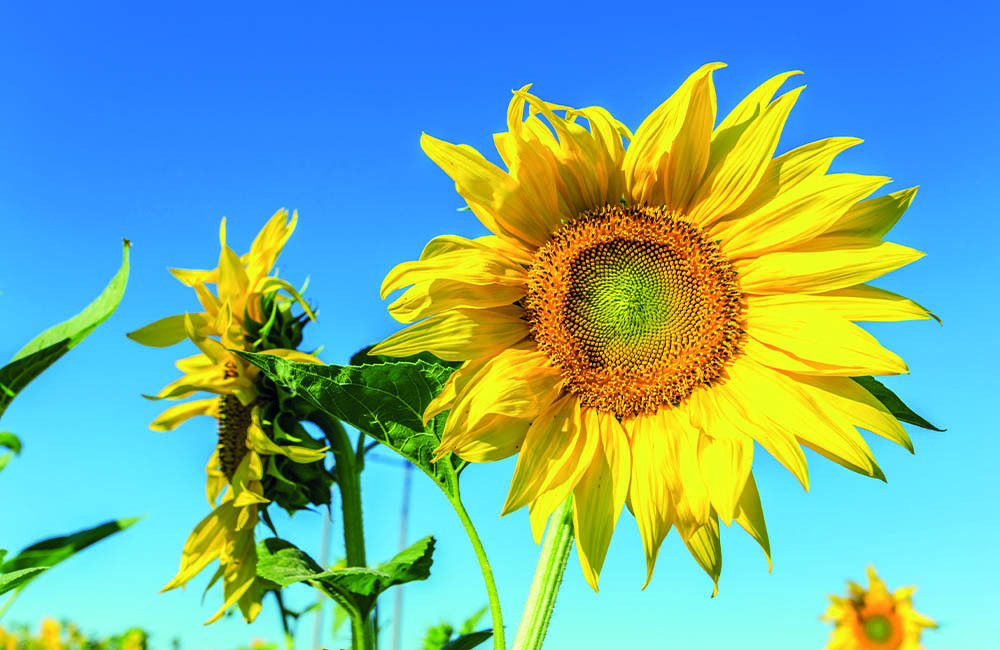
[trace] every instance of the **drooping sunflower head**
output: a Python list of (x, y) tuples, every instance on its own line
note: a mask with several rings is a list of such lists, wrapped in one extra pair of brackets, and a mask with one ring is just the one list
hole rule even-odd
[[(218, 267), (210, 271), (172, 271), (184, 283), (194, 287), (205, 312), (169, 316), (128, 335), (135, 341), (160, 348), (187, 339), (198, 347), (200, 354), (176, 362), (184, 375), (161, 390), (153, 399), (184, 399), (202, 391), (216, 396), (187, 402), (167, 409), (149, 426), (156, 431), (172, 430), (191, 417), (203, 414), (217, 419), (217, 445), (207, 465), (207, 496), (213, 510), (194, 530), (185, 545), (179, 573), (164, 589), (182, 586), (214, 559), (219, 559), (226, 603), (209, 622), (219, 619), (227, 608), (238, 604), (248, 622), (253, 620), (260, 608), (261, 590), (256, 581), (254, 531), (262, 508), (272, 502), (291, 512), (315, 504), (328, 504), (332, 476), (323, 464), (325, 447), (305, 431), (299, 422), (307, 416), (303, 403), (281, 390), (233, 350), (262, 352), (295, 360), (319, 363), (312, 355), (298, 351), (305, 323), (313, 317), (312, 311), (292, 285), (268, 274), (295, 224), (295, 217), (286, 225), (287, 210), (276, 213), (253, 242), (250, 253), (239, 258), (225, 243), (225, 220), (221, 228), (222, 252)], [(292, 314), (293, 303), (301, 304), (304, 314)], [(217, 295), (206, 287), (210, 282), (217, 285)]]
[(804, 446), (867, 477), (883, 477), (857, 426), (912, 448), (905, 431), (885, 407), (852, 377), (905, 373), (908, 367), (853, 321), (927, 319), (931, 313), (907, 299), (864, 283), (923, 256), (920, 252), (881, 240), (913, 199), (915, 188), (865, 200), (889, 179), (828, 171), (835, 156), (861, 140), (831, 137), (775, 156), (782, 127), (802, 88), (774, 96), (793, 72), (777, 75), (754, 90), (717, 124), (713, 74), (722, 64), (702, 66), (632, 132), (601, 107), (576, 109), (549, 103), (523, 89), (515, 91), (507, 112), (507, 131), (493, 136), (505, 170), (469, 147), (422, 136), (422, 149), (455, 181), (456, 189), (490, 234), (473, 240), (452, 236), (434, 238), (416, 261), (404, 262), (388, 273), (381, 295), (405, 288), (388, 311), (409, 327), (384, 340), (370, 353), (397, 356), (429, 352), (444, 360), (464, 362), (424, 413), (425, 419), (448, 410), (438, 457), (450, 452), (477, 463), (519, 455), (504, 513), (529, 505), (536, 538), (554, 509), (572, 494), (578, 553), (587, 579), (594, 588), (620, 510), (628, 502), (644, 541), (648, 583), (659, 547), (673, 526), (715, 582), (721, 570), (720, 523), (738, 522), (769, 552), (769, 543), (751, 467), (755, 445), (772, 454), (808, 487)]
[(822, 618), (835, 626), (826, 650), (921, 650), (920, 639), (924, 628), (937, 628), (936, 622), (914, 611), (911, 600), (916, 587), (904, 587), (891, 594), (872, 568), (868, 568), (869, 588), (865, 589), (856, 583), (849, 582), (849, 598), (830, 596), (832, 603)]

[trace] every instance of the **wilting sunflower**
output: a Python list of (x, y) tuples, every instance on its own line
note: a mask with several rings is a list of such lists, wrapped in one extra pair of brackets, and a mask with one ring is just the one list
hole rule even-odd
[(848, 582), (849, 597), (828, 596), (832, 603), (822, 618), (836, 625), (826, 650), (920, 650), (924, 647), (919, 643), (923, 628), (937, 628), (937, 623), (913, 610), (911, 599), (917, 587), (903, 587), (890, 594), (872, 567), (868, 567), (869, 587), (868, 591), (853, 582)]
[[(256, 580), (256, 552), (254, 532), (262, 506), (270, 502), (263, 488), (265, 462), (281, 456), (297, 463), (313, 463), (324, 458), (324, 450), (310, 438), (279, 430), (273, 385), (264, 386), (265, 380), (256, 368), (228, 350), (233, 349), (255, 350), (295, 360), (320, 363), (311, 355), (273, 345), (274, 339), (295, 346), (301, 341), (302, 319), (289, 317), (289, 301), (300, 303), (309, 317), (312, 313), (295, 288), (279, 278), (268, 276), (285, 242), (295, 227), (296, 215), (286, 224), (287, 210), (281, 210), (270, 219), (252, 244), (250, 253), (240, 259), (226, 244), (224, 219), (220, 231), (222, 250), (218, 268), (210, 271), (171, 270), (182, 282), (195, 288), (205, 312), (168, 317), (127, 335), (145, 345), (163, 347), (189, 338), (202, 353), (176, 362), (184, 376), (165, 387), (154, 399), (183, 399), (201, 391), (214, 393), (217, 397), (186, 402), (165, 410), (149, 427), (156, 431), (172, 430), (191, 417), (205, 414), (218, 420), (218, 444), (207, 465), (207, 497), (213, 511), (197, 525), (185, 544), (179, 572), (163, 591), (182, 586), (214, 560), (221, 562), (216, 577), (223, 580), (225, 602), (208, 623), (218, 620), (229, 607), (238, 604), (247, 622), (252, 621), (260, 610), (261, 590)], [(273, 438), (280, 432), (283, 440), (301, 444), (277, 444)], [(216, 283), (218, 296), (208, 290), (206, 283)]]
[(858, 473), (883, 478), (856, 425), (912, 448), (906, 433), (884, 406), (850, 377), (907, 373), (906, 364), (853, 322), (928, 318), (931, 314), (910, 300), (864, 283), (921, 257), (922, 253), (881, 239), (909, 205), (916, 188), (862, 201), (889, 179), (846, 173), (826, 174), (835, 155), (861, 141), (844, 137), (821, 140), (773, 158), (783, 124), (802, 88), (771, 98), (792, 72), (778, 75), (757, 88), (717, 125), (712, 63), (702, 67), (632, 133), (601, 107), (577, 109), (547, 103), (523, 89), (514, 92), (507, 114), (508, 130), (493, 137), (507, 172), (471, 148), (422, 135), (422, 149), (455, 181), (457, 190), (492, 235), (473, 239), (445, 235), (431, 240), (418, 260), (397, 265), (383, 282), (382, 295), (410, 286), (388, 309), (398, 321), (414, 324), (383, 341), (371, 353), (404, 357), (425, 350), (447, 360), (465, 361), (424, 414), (449, 413), (438, 455), (454, 452), (469, 461), (486, 463), (520, 453), (503, 514), (529, 504), (536, 540), (553, 510), (572, 493), (577, 546), (584, 574), (594, 589), (620, 510), (628, 502), (643, 538), (649, 582), (659, 547), (672, 525), (716, 584), (722, 564), (718, 521), (740, 523), (769, 554), (769, 544), (751, 467), (755, 441), (809, 486), (802, 444)]

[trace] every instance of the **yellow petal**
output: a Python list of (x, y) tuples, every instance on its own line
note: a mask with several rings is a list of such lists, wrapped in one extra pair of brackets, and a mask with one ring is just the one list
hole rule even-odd
[(472, 435), (466, 437), (453, 448), (454, 453), (464, 460), (471, 462), (491, 462), (508, 458), (520, 450), (531, 423), (530, 419), (517, 418), (496, 414), (491, 414), (478, 421), (476, 428)]
[(774, 95), (789, 77), (801, 73), (801, 71), (789, 71), (775, 76), (762, 84), (740, 101), (737, 105), (719, 124), (713, 133), (712, 150), (712, 156), (719, 160), (732, 150), (733, 146), (746, 129), (750, 127), (751, 123), (762, 115), (771, 102)]
[(528, 335), (528, 323), (521, 318), (523, 310), (517, 307), (471, 310), (459, 309), (423, 320), (389, 337), (370, 350), (368, 354), (404, 357), (427, 351), (444, 360), (455, 361), (491, 355), (520, 341)]
[(722, 555), (718, 519), (713, 517), (705, 524), (700, 526), (692, 531), (687, 530), (679, 525), (678, 528), (688, 550), (713, 581), (714, 585), (712, 596), (716, 596), (718, 592), (718, 584), (722, 566)]
[(799, 376), (795, 377), (801, 388), (812, 395), (824, 408), (831, 409), (839, 413), (853, 424), (901, 445), (913, 454), (913, 445), (908, 435), (899, 422), (885, 407), (880, 401), (859, 384), (851, 379), (842, 377)]
[(590, 420), (594, 417), (589, 408), (582, 415), (579, 400), (574, 396), (567, 396), (553, 404), (535, 419), (528, 431), (518, 457), (507, 499), (501, 512), (501, 516), (517, 510), (546, 492), (555, 490), (563, 494), (563, 499), (575, 486), (591, 463), (600, 443), (600, 434), (591, 420), (588, 427), (584, 425), (584, 416)]
[(249, 446), (260, 454), (282, 455), (297, 463), (308, 463), (318, 461), (324, 457), (328, 447), (320, 449), (312, 449), (295, 445), (278, 445), (271, 441), (256, 422), (253, 422), (247, 432)]
[(551, 515), (562, 503), (566, 501), (567, 497), (562, 490), (559, 491), (551, 491), (543, 493), (529, 504), (530, 523), (534, 540), (536, 544), (540, 544), (543, 538), (547, 523)]
[(853, 321), (895, 321), (933, 318), (940, 323), (939, 319), (925, 308), (911, 300), (895, 293), (869, 285), (860, 284), (855, 286), (814, 294), (781, 294), (769, 296), (751, 296), (748, 300), (759, 306), (802, 305), (821, 309), (831, 314)]
[(237, 535), (230, 555), (225, 563), (223, 576), (225, 600), (220, 608), (205, 624), (210, 624), (220, 619), (229, 608), (237, 604), (240, 599), (251, 587), (256, 577), (256, 563), (257, 559), (252, 528), (249, 532)]
[(748, 478), (738, 504), (734, 519), (738, 524), (758, 542), (764, 552), (768, 562), (770, 573), (772, 569), (771, 552), (759, 495), (752, 472)]
[(463, 387), (450, 412), (442, 435), (442, 447), (451, 447), (478, 436), (481, 419), (493, 415), (501, 415), (513, 418), (532, 420), (557, 399), (562, 380), (560, 371), (552, 366), (548, 357), (532, 347), (508, 348), (487, 364)]
[(919, 259), (925, 254), (913, 249), (888, 242), (871, 242), (859, 239), (841, 248), (813, 250), (801, 246), (798, 250), (770, 253), (738, 265), (740, 286), (745, 294), (818, 293), (839, 289), (866, 282)]
[(246, 304), (246, 300), (249, 283), (243, 264), (233, 250), (226, 245), (225, 224), (225, 219), (223, 219), (220, 228), (221, 251), (219, 261), (219, 274), (217, 286), (219, 299), (224, 302), (229, 301), (233, 304), (234, 312), (241, 317)]
[(481, 242), (453, 236), (435, 238), (429, 243), (419, 260), (404, 262), (393, 268), (386, 276), (382, 284), (380, 294), (383, 299), (394, 291), (409, 285), (434, 280), (446, 279), (472, 285), (516, 287), (523, 286), (527, 273), (522, 265), (512, 261), (492, 247)]
[(192, 417), (201, 415), (218, 416), (218, 398), (209, 398), (180, 404), (169, 408), (159, 415), (150, 425), (150, 429), (154, 431), (168, 431), (176, 429), (179, 425)]
[(423, 415), (423, 423), (427, 424), (432, 418), (444, 411), (450, 409), (458, 394), (463, 391), (465, 386), (477, 375), (484, 366), (493, 360), (489, 357), (483, 357), (465, 362), (463, 366), (456, 370), (449, 376), (438, 395), (432, 399), (426, 408)]
[(499, 284), (488, 287), (445, 279), (435, 279), (417, 283), (408, 289), (388, 307), (389, 313), (400, 323), (410, 323), (454, 309), (483, 309), (500, 307), (511, 304), (524, 297), (526, 290), (524, 286), (506, 286)]
[(749, 198), (767, 169), (778, 143), (782, 128), (803, 86), (783, 95), (764, 110), (761, 115), (741, 124), (736, 124), (721, 132), (722, 125), (717, 129), (712, 142), (712, 158), (706, 178), (695, 195), (689, 215), (695, 222), (703, 226), (735, 210)]
[(260, 231), (252, 243), (249, 253), (240, 260), (245, 266), (250, 286), (254, 285), (271, 271), (285, 244), (295, 229), (297, 222), (297, 212), (293, 213), (291, 219), (286, 222), (288, 215), (288, 209), (281, 208), (272, 216)]
[(684, 409), (667, 407), (658, 410), (659, 435), (664, 438), (659, 444), (663, 445), (668, 464), (664, 472), (675, 507), (678, 522), (682, 522), (691, 529), (707, 522), (710, 518), (711, 503), (709, 490), (699, 465), (698, 453), (701, 431), (693, 425)]
[(765, 253), (788, 249), (814, 238), (823, 232), (853, 205), (889, 181), (886, 177), (865, 176), (856, 174), (829, 174), (801, 184), (796, 190), (783, 192), (753, 212), (745, 212), (738, 218), (730, 221), (727, 228), (713, 231), (712, 236), (721, 239), (723, 249), (731, 259), (755, 257)]
[(742, 363), (735, 363), (730, 366), (731, 383), (749, 397), (767, 408), (769, 412), (780, 415), (780, 424), (794, 434), (799, 441), (820, 454), (856, 472), (884, 479), (867, 445), (854, 427), (844, 420), (839, 414), (827, 411), (810, 396), (800, 385), (787, 375), (771, 370), (746, 359), (741, 359)]
[(213, 283), (217, 282), (218, 276), (217, 269), (209, 270), (198, 270), (170, 268), (169, 272), (176, 277), (179, 281), (188, 286), (193, 287), (197, 286), (198, 284)]
[[(624, 431), (614, 415), (586, 408), (588, 428), (598, 425), (602, 444), (573, 490), (574, 502), (574, 527), (577, 550), (584, 576), (592, 588), (597, 592), (599, 576), (616, 523), (625, 501), (629, 486), (631, 461), (629, 445)], [(589, 434), (597, 433), (590, 429)]]
[[(701, 429), (710, 432), (724, 432), (731, 437), (740, 434), (751, 437), (795, 476), (807, 491), (809, 486), (807, 462), (802, 450), (794, 436), (782, 423), (771, 418), (772, 410), (765, 396), (755, 390), (755, 386), (732, 380), (696, 391), (689, 397), (692, 412), (700, 413), (698, 422)], [(736, 360), (732, 367), (746, 362), (744, 358)]]
[[(531, 114), (526, 122), (513, 124), (510, 133), (515, 136), (508, 141), (505, 150), (512, 163), (511, 173), (523, 186), (530, 183), (534, 184), (536, 197), (539, 192), (557, 193), (558, 215), (569, 219), (584, 211), (619, 199), (624, 186), (621, 164), (624, 152), (616, 121), (606, 112), (585, 109), (581, 111), (548, 103), (531, 94), (524, 88), (514, 93), (529, 106)], [(532, 138), (533, 134), (539, 134), (545, 128), (535, 114), (544, 115), (557, 137)], [(595, 133), (574, 122), (575, 115), (585, 115), (596, 122)], [(543, 170), (549, 172), (551, 181), (544, 187), (537, 183), (543, 180), (534, 174), (540, 164)], [(541, 153), (547, 154), (548, 160), (529, 167), (527, 157)], [(553, 112), (561, 109), (566, 111), (566, 117), (560, 117)]]
[(227, 532), (234, 529), (237, 514), (230, 501), (226, 501), (217, 507), (197, 525), (188, 538), (182, 551), (181, 566), (177, 574), (161, 591), (168, 591), (186, 583), (220, 555), (226, 542)]
[(204, 314), (196, 313), (190, 313), (171, 316), (158, 320), (132, 332), (126, 333), (127, 337), (141, 344), (153, 347), (167, 347), (175, 344), (187, 338), (187, 332), (185, 328), (185, 317), (189, 317), (197, 329), (203, 328), (207, 323)]
[(801, 146), (771, 160), (752, 194), (731, 216), (735, 219), (758, 210), (764, 205), (774, 200), (779, 194), (800, 191), (802, 185), (826, 173), (835, 157), (845, 150), (862, 142), (859, 138), (836, 137), (818, 141)]
[(847, 211), (842, 217), (829, 226), (826, 233), (879, 240), (888, 233), (912, 202), (918, 188), (914, 187), (860, 202)]
[(535, 248), (548, 238), (555, 224), (551, 225), (530, 209), (530, 205), (526, 203), (517, 183), (513, 178), (488, 161), (476, 150), (466, 145), (456, 145), (422, 134), (421, 146), (425, 153), (455, 181), (457, 192), (465, 198), (472, 211), (491, 232), (504, 237), (519, 240)]
[(632, 474), (629, 493), (631, 508), (636, 520), (643, 543), (646, 562), (647, 574), (643, 589), (647, 586), (651, 578), (660, 546), (670, 529), (674, 518), (674, 509), (666, 481), (663, 476), (665, 468), (669, 467), (669, 456), (666, 450), (666, 437), (654, 417), (643, 414), (625, 423), (630, 435), (632, 456)]
[(773, 358), (760, 362), (780, 368), (808, 374), (851, 376), (899, 374), (909, 372), (904, 361), (898, 356), (882, 347), (875, 338), (858, 326), (828, 311), (805, 302), (778, 304), (770, 304), (766, 301), (758, 301), (752, 296), (747, 299), (746, 321), (748, 335), (760, 342), (784, 352), (795, 360), (818, 364), (814, 372), (803, 371), (798, 364), (791, 368), (775, 364)]
[(713, 507), (723, 522), (729, 527), (736, 512), (739, 499), (743, 492), (750, 473), (753, 455), (753, 441), (747, 436), (717, 437), (702, 435), (699, 440), (698, 459), (701, 473), (707, 485)]
[(726, 65), (722, 63), (711, 63), (703, 66), (689, 77), (674, 94), (649, 115), (637, 129), (623, 161), (623, 166), (632, 204), (665, 205), (671, 209), (683, 212), (700, 184), (708, 163), (711, 137), (715, 116), (715, 94), (710, 73)]

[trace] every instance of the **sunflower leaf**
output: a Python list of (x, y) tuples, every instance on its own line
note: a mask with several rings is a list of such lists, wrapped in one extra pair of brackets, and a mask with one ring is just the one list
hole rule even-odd
[(130, 242), (123, 240), (123, 261), (118, 271), (104, 290), (89, 306), (72, 318), (41, 333), (21, 349), (6, 366), (0, 368), (0, 416), (4, 412), (16, 395), (43, 371), (92, 332), (97, 327), (111, 316), (123, 297), (129, 274), (129, 254)]
[[(138, 521), (138, 517), (108, 522), (93, 528), (84, 530), (65, 536), (54, 537), (34, 544), (26, 548), (17, 555), (0, 564), (0, 585), (9, 577), (15, 575), (19, 577), (10, 579), (17, 582), (16, 586), (11, 588), (22, 588), (39, 574), (87, 547), (111, 535), (127, 528)], [(4, 588), (0, 586), (0, 594)]]
[(922, 428), (942, 432), (946, 430), (936, 427), (911, 409), (891, 390), (873, 377), (867, 376), (863, 377), (853, 377), (852, 379), (866, 389), (888, 409), (891, 414), (899, 420)]
[(297, 582), (306, 582), (341, 602), (345, 600), (358, 609), (362, 616), (367, 616), (379, 595), (390, 587), (412, 581), (425, 579), (429, 576), (435, 540), (429, 535), (400, 552), (391, 560), (374, 567), (350, 567), (325, 570), (307, 554), (288, 542), (279, 538), (271, 538), (260, 541), (257, 546), (257, 575), (284, 587)]
[(21, 588), (49, 567), (32, 567), (7, 573), (0, 576), (0, 595), (15, 589)]
[(451, 455), (435, 463), (430, 460), (439, 443), (444, 416), (438, 416), (424, 426), (422, 415), (428, 404), (440, 391), (452, 368), (422, 360), (357, 366), (321, 365), (289, 361), (272, 355), (233, 351), (258, 367), (272, 380), (328, 414), (354, 427), (403, 456), (430, 476), (449, 497), (458, 498), (458, 473), (465, 463)]
[(490, 638), (493, 633), (491, 628), (464, 634), (450, 642), (443, 650), (470, 650), (480, 645)]

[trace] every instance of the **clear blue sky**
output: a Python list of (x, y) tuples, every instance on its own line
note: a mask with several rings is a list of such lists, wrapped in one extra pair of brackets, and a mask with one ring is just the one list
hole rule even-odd
[[(132, 278), (123, 304), (111, 320), (27, 389), (6, 414), (2, 427), (23, 437), (25, 452), (0, 475), (0, 546), (15, 551), (34, 541), (113, 518), (146, 514), (146, 520), (41, 577), (12, 607), (7, 621), (67, 616), (105, 635), (138, 624), (153, 631), (155, 648), (178, 634), (188, 650), (228, 650), (255, 637), (279, 639), (276, 613), (267, 608), (252, 628), (234, 619), (202, 628), (221, 595), (199, 602), (208, 572), (185, 592), (156, 593), (175, 572), (183, 541), (206, 510), (203, 467), (215, 443), (213, 422), (200, 418), (167, 435), (145, 428), (164, 406), (141, 399), (177, 376), (171, 362), (194, 347), (155, 350), (132, 343), (123, 334), (163, 316), (198, 308), (193, 293), (168, 275), (167, 266), (207, 268), (218, 258), (218, 219), (228, 216), (232, 243), (240, 253), (279, 206), (299, 210), (300, 224), (281, 258), (282, 275), (295, 284), (310, 276), (309, 298), (320, 305), (321, 321), (308, 327), (308, 344), (325, 344), (323, 358), (334, 363), (397, 329), (377, 295), (382, 276), (397, 262), (413, 258), (435, 234), (482, 234), (449, 180), (419, 149), (420, 132), (473, 145), (496, 161), (490, 134), (503, 129), (509, 92), (529, 81), (544, 99), (576, 106), (602, 105), (634, 129), (698, 65), (719, 59), (730, 66), (715, 75), (721, 113), (761, 81), (783, 70), (800, 69), (808, 86), (791, 115), (779, 151), (828, 136), (858, 136), (867, 142), (841, 155), (834, 170), (893, 176), (892, 190), (921, 184), (919, 195), (889, 239), (928, 252), (926, 258), (879, 281), (929, 307), (945, 321), (882, 324), (870, 330), (907, 360), (913, 373), (888, 383), (946, 433), (911, 429), (916, 456), (881, 439), (869, 440), (889, 483), (859, 477), (810, 453), (811, 493), (762, 452), (754, 462), (773, 548), (773, 574), (753, 541), (738, 528), (723, 531), (724, 565), (719, 596), (673, 533), (663, 548), (652, 584), (644, 592), (640, 541), (630, 514), (621, 518), (596, 596), (586, 585), (573, 557), (550, 631), (551, 650), (604, 650), (611, 647), (770, 650), (819, 648), (830, 632), (818, 619), (827, 599), (874, 564), (891, 587), (917, 583), (916, 607), (942, 624), (924, 638), (929, 650), (993, 647), (995, 636), (998, 443), (996, 407), (998, 221), (993, 188), (999, 175), (995, 24), (988, 4), (888, 4), (812, 9), (807, 2), (655, 11), (621, 4), (486, 6), (344, 9), (344, 4), (295, 3), (295, 13), (274, 13), (275, 4), (185, 4), (5, 3), (0, 10), (0, 197), (3, 243), (0, 265), (1, 357), (8, 358), (36, 332), (73, 314), (93, 298), (117, 267), (122, 235), (134, 241)], [(439, 543), (432, 579), (405, 589), (404, 647), (416, 649), (424, 627), (443, 619), (460, 620), (486, 602), (473, 555), (444, 499), (423, 476), (415, 476), (410, 538), (436, 533)], [(463, 490), (493, 561), (510, 634), (516, 627), (537, 556), (524, 512), (497, 519), (513, 469), (512, 461), (470, 468)], [(363, 479), (369, 559), (387, 559), (395, 551), (402, 472), (372, 463)], [(318, 555), (320, 516), (304, 512), (280, 524), (286, 537)]]

